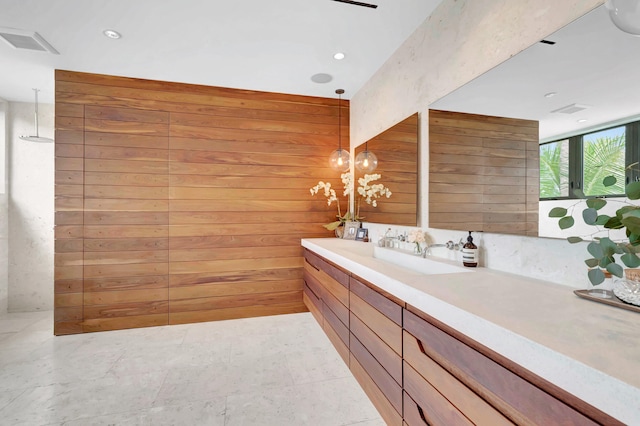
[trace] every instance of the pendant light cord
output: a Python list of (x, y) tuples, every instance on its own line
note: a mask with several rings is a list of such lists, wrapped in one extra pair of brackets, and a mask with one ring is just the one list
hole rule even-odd
[(344, 90), (342, 89), (338, 89), (335, 91), (337, 95), (338, 93), (339, 99), (338, 107), (339, 117), (339, 129), (338, 127), (339, 133), (339, 151), (342, 152), (341, 141), (341, 96), (344, 92)]

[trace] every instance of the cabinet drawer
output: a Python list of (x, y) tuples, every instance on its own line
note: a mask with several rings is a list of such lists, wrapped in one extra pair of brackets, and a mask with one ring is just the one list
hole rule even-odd
[[(430, 384), (434, 388), (455, 407), (475, 424), (485, 424), (498, 426), (503, 425), (514, 425), (499, 412), (467, 387), (428, 356), (421, 349), (421, 345), (415, 337), (404, 331), (403, 340), (403, 353), (406, 364), (405, 369), (405, 391), (410, 383), (415, 385), (418, 378), (407, 378), (408, 365), (413, 369), (408, 372), (414, 371), (419, 375), (419, 379)], [(421, 391), (422, 385), (409, 392), (414, 400), (418, 401), (420, 397), (414, 394)]]
[[(418, 340), (422, 351), (460, 381), (516, 424), (555, 425), (592, 425), (599, 424), (483, 354), (411, 312), (404, 310), (403, 327)], [(619, 424), (614, 420), (613, 424)]]
[(310, 288), (309, 288), (305, 282), (303, 290), (303, 301), (305, 305), (309, 310), (322, 328), (323, 323), (322, 302)]
[[(447, 407), (447, 401), (440, 395), (436, 392), (428, 401), (429, 406), (422, 402), (423, 406), (416, 402), (405, 392), (403, 392), (404, 414), (403, 413), (404, 420), (408, 426), (473, 426), (474, 424), (449, 405)], [(477, 426), (484, 426), (482, 423)]]
[(344, 325), (348, 326), (349, 322), (349, 311), (348, 307), (341, 303), (338, 299), (333, 296), (333, 294), (326, 291), (324, 291), (323, 296), (323, 301), (325, 305), (324, 313), (328, 308), (332, 311), (335, 316), (337, 316)]
[(385, 343), (372, 331), (356, 316), (351, 313), (350, 322), (350, 330), (356, 337), (394, 379), (398, 384), (402, 385), (402, 358)]
[(350, 282), (350, 290), (376, 309), (382, 313), (388, 318), (400, 326), (402, 325), (402, 306), (382, 294), (382, 290), (378, 290), (354, 277), (351, 277)]
[(350, 357), (349, 365), (351, 372), (374, 405), (387, 425), (392, 426), (399, 426), (403, 424), (402, 415), (398, 413), (378, 387), (360, 364), (352, 353)]
[(349, 301), (349, 291), (347, 287), (345, 287), (323, 271), (315, 269), (313, 266), (305, 262), (304, 267), (304, 278), (310, 280), (315, 281), (317, 285), (322, 287), (323, 295), (320, 297), (324, 298), (324, 293), (330, 293), (344, 305), (348, 307)]
[(398, 413), (402, 414), (402, 388), (389, 374), (367, 350), (357, 338), (352, 334), (350, 334), (350, 342), (349, 347), (351, 353), (367, 373), (368, 375), (380, 390)]
[[(323, 327), (325, 333), (347, 366), (349, 366), (350, 360), (348, 344), (348, 337), (347, 339), (347, 343), (344, 342), (342, 338), (332, 326), (332, 325), (329, 321), (325, 321)], [(347, 333), (348, 336), (348, 330)]]
[(374, 308), (354, 293), (351, 291), (350, 302), (350, 311), (354, 314), (376, 334), (384, 342), (400, 356), (402, 353), (402, 330), (400, 326), (388, 318), (378, 310)]
[(336, 281), (341, 284), (348, 289), (349, 281), (349, 274), (341, 269), (331, 264), (321, 257), (313, 253), (306, 248), (304, 251), (304, 257), (306, 261), (318, 270), (321, 270), (331, 277)]
[(342, 340), (344, 344), (348, 347), (349, 343), (349, 329), (347, 325), (350, 322), (343, 323), (339, 317), (335, 314), (331, 308), (324, 304), (323, 309), (324, 324), (330, 324), (337, 336)]

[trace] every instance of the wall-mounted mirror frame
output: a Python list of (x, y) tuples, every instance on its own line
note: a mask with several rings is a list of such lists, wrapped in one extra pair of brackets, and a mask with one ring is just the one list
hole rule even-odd
[[(417, 226), (418, 186), (419, 177), (418, 164), (419, 153), (418, 134), (418, 114), (415, 113), (361, 145), (355, 148), (355, 156), (365, 150), (365, 146), (378, 157), (378, 166), (372, 173), (381, 175), (380, 179), (371, 183), (381, 183), (392, 192), (391, 197), (378, 199), (376, 207), (365, 203), (360, 198), (356, 192), (354, 196), (357, 212), (359, 203), (359, 215), (364, 222), (380, 223), (405, 226)], [(355, 186), (358, 187), (358, 179), (364, 176), (365, 173), (355, 169)]]
[[(451, 111), (535, 120), (540, 121), (540, 141), (545, 142), (561, 139), (567, 136), (599, 129), (623, 122), (637, 120), (640, 115), (640, 86), (637, 82), (637, 71), (640, 67), (640, 56), (634, 53), (640, 51), (640, 38), (623, 33), (613, 25), (604, 6), (600, 6), (500, 65), (432, 104), (430, 108)], [(558, 232), (557, 220), (549, 222), (546, 217), (549, 210), (558, 203), (554, 201), (541, 201), (539, 213), (540, 219), (539, 236), (563, 238), (575, 232)], [(573, 113), (562, 112), (567, 107), (573, 107), (567, 109)]]

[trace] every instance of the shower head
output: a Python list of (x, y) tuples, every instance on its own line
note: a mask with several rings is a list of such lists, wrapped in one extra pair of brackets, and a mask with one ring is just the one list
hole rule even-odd
[(22, 140), (33, 142), (44, 143), (49, 143), (53, 142), (53, 139), (39, 136), (38, 115), (38, 89), (33, 89), (35, 94), (35, 136), (31, 135), (23, 136), (18, 137)]

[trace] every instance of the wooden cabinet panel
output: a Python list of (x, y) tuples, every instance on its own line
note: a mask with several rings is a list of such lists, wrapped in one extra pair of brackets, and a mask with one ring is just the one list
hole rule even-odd
[(420, 341), (421, 350), (459, 380), (516, 424), (552, 425), (556, 424), (579, 425), (593, 425), (597, 423), (491, 359), (409, 311), (404, 310), (404, 328)]
[(388, 426), (398, 426), (402, 424), (402, 416), (389, 401), (368, 374), (366, 370), (358, 361), (355, 356), (351, 352), (349, 365), (352, 373), (358, 382), (379, 412)]
[(350, 351), (364, 369), (366, 373), (372, 380), (389, 401), (396, 411), (401, 414), (402, 412), (402, 388), (380, 364), (375, 358), (353, 334), (350, 334), (350, 340), (349, 345)]
[[(405, 389), (415, 401), (420, 401), (423, 397), (428, 399), (428, 395), (420, 396), (422, 389), (427, 387), (426, 382), (435, 389), (455, 407), (468, 418), (476, 424), (498, 425), (512, 425), (513, 423), (507, 419), (500, 413), (424, 353), (418, 340), (408, 332), (403, 331), (403, 356), (406, 363), (405, 368), (405, 380), (404, 385)], [(422, 377), (411, 376), (414, 372)]]
[[(324, 321), (325, 325), (329, 323), (335, 332), (348, 348), (349, 342), (349, 322), (344, 323), (333, 311), (325, 302), (323, 312)], [(348, 316), (348, 310), (347, 313)]]
[(303, 301), (305, 305), (313, 315), (316, 320), (321, 326), (323, 325), (322, 304), (321, 300), (317, 297), (315, 293), (305, 284), (303, 291)]
[(325, 321), (323, 327), (323, 329), (330, 340), (347, 366), (349, 366), (350, 360), (350, 354), (348, 344), (343, 341), (343, 339), (333, 327), (332, 323)]
[(350, 302), (350, 311), (354, 314), (363, 322), (383, 341), (398, 354), (402, 354), (402, 331), (401, 327), (374, 308), (354, 293), (351, 293)]
[(350, 290), (386, 316), (398, 325), (402, 326), (402, 309), (404, 304), (400, 301), (394, 301), (390, 299), (391, 295), (383, 295), (382, 290), (372, 288), (372, 286), (364, 283), (364, 281), (352, 276), (350, 279)]
[(337, 282), (341, 283), (344, 287), (349, 288), (349, 274), (341, 269), (329, 263), (317, 255), (306, 249), (304, 255), (307, 261), (317, 269), (323, 271)]
[(340, 303), (345, 306), (349, 306), (349, 289), (338, 282), (322, 270), (317, 269), (307, 261), (304, 262), (305, 273), (313, 277), (316, 281), (320, 283), (325, 291), (330, 294)]
[(350, 322), (350, 330), (356, 337), (395, 380), (400, 386), (402, 383), (402, 357), (394, 351), (387, 345), (356, 316), (351, 313)]

